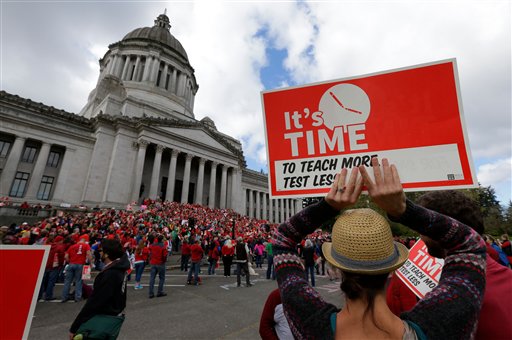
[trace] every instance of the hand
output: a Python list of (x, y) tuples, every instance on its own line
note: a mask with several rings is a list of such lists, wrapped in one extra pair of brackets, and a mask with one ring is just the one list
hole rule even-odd
[(346, 179), (348, 171), (346, 168), (342, 169), (340, 174), (337, 174), (329, 192), (325, 198), (325, 201), (332, 207), (338, 210), (343, 209), (356, 203), (359, 196), (362, 190), (362, 186), (363, 182), (361, 177), (358, 177), (359, 171), (357, 167), (354, 167), (351, 171), (348, 183), (346, 183)]
[(397, 217), (401, 216), (405, 212), (406, 206), (406, 199), (396, 167), (393, 165), (390, 166), (388, 160), (385, 158), (382, 159), (382, 166), (379, 165), (378, 158), (372, 158), (372, 165), (374, 174), (375, 182), (373, 182), (364, 166), (360, 166), (359, 169), (370, 196), (377, 205), (388, 213), (390, 216)]

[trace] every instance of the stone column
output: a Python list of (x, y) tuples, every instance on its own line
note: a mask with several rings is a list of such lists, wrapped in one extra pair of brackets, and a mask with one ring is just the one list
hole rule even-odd
[(164, 88), (165, 88), (165, 86), (168, 70), (168, 65), (166, 62), (164, 65), (164, 69), (162, 74), (161, 74), (159, 87)]
[(57, 180), (56, 179), (55, 189), (53, 195), (53, 200), (67, 202), (66, 197), (69, 193), (69, 188), (67, 185), (68, 179), (75, 174), (71, 173), (73, 164), (75, 163), (75, 150), (67, 148), (61, 157), (61, 163)]
[(179, 77), (179, 82), (178, 80), (179, 85), (178, 87), (178, 91), (177, 95), (181, 97), (185, 96), (184, 95), (184, 91), (186, 76), (184, 73), (181, 73)]
[(263, 192), (262, 200), (263, 212), (262, 219), (266, 220), (268, 219), (267, 214), (267, 193), (265, 192)]
[(158, 71), (160, 67), (160, 61), (158, 57), (155, 57), (155, 59), (152, 66), (152, 70), (149, 81), (153, 83), (155, 83), (156, 86), (159, 86), (156, 83)]
[(188, 201), (188, 197), (190, 180), (191, 164), (191, 160), (195, 156), (191, 154), (187, 154), (186, 157), (185, 167), (184, 172), (184, 176), (182, 185), (182, 190), (181, 203), (187, 203)]
[(177, 159), (179, 152), (178, 150), (174, 149), (171, 152), (171, 156), (168, 174), (168, 180), (166, 192), (166, 196), (167, 196), (166, 200), (169, 201), (173, 201), (174, 199), (175, 178), (176, 170)]
[(261, 219), (261, 197), (260, 199), (261, 192), (257, 191), (255, 191), (256, 197), (256, 212), (255, 216), (257, 219)]
[[(229, 209), (230, 208), (238, 212), (239, 212), (240, 206), (239, 202), (240, 198), (239, 184), (238, 179), (239, 170), (235, 168), (233, 168), (231, 178), (232, 176), (231, 193), (231, 201), (229, 205)], [(245, 199), (242, 203), (244, 209), (243, 212), (245, 212)]]
[(226, 208), (226, 202), (227, 182), (227, 170), (228, 170), (227, 166), (223, 164), (222, 167), (221, 179), (220, 198), (219, 206), (222, 210)]
[(15, 176), (19, 161), (21, 157), (26, 138), (17, 136), (12, 146), (6, 161), (0, 177), (0, 190), (1, 196), (8, 196), (10, 188), (15, 177)]
[(134, 81), (138, 81), (138, 76), (140, 65), (140, 56), (137, 56), (134, 69), (133, 75), (131, 80)]
[(158, 187), (160, 176), (160, 172), (162, 153), (165, 148), (163, 145), (156, 145), (156, 151), (153, 166), (152, 172), (150, 189), (149, 196), (150, 199), (156, 199), (158, 195)]
[(210, 180), (209, 191), (209, 198), (208, 205), (211, 209), (215, 207), (215, 196), (216, 176), (216, 168), (218, 164), (217, 162), (212, 161), (211, 166)]
[(254, 218), (254, 205), (253, 194), (253, 190), (249, 189), (247, 189), (247, 190), (249, 197), (249, 216), (250, 218)]
[(197, 187), (196, 185), (195, 203), (198, 204), (202, 205), (203, 190), (204, 182), (204, 169), (206, 160), (204, 158), (200, 158), (199, 161), (198, 178)]
[(29, 183), (26, 193), (26, 199), (36, 199), (37, 194), (46, 165), (51, 146), (51, 144), (43, 142), (42, 146), (39, 152), (36, 163), (32, 172)]
[[(127, 77), (128, 68), (130, 61), (130, 55), (125, 55), (125, 60), (121, 76), (121, 80), (125, 80)], [(139, 56), (138, 58), (140, 58)]]
[(117, 70), (118, 60), (118, 56), (116, 53), (113, 57), (112, 64), (110, 71), (111, 74), (115, 76), (117, 76), (116, 72)]
[(147, 57), (146, 55), (146, 60), (143, 75), (142, 80), (145, 81), (149, 81), (152, 68), (151, 69), (152, 61), (153, 56), (148, 55)]
[(136, 165), (135, 169), (134, 186), (132, 190), (132, 201), (138, 202), (143, 171), (145, 156), (147, 147), (150, 143), (147, 141), (142, 139), (138, 141), (138, 149)]
[(171, 82), (170, 91), (174, 93), (176, 93), (177, 85), (177, 69), (175, 68), (173, 68), (173, 70)]

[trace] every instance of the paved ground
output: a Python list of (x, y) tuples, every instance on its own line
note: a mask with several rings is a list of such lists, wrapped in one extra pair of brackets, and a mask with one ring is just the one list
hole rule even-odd
[[(186, 285), (186, 275), (173, 265), (177, 264), (178, 256), (172, 256), (166, 275), (166, 291), (169, 296), (149, 299), (148, 294), (149, 270), (145, 271), (142, 278), (144, 288), (137, 291), (133, 289), (133, 281), (129, 283), (126, 317), (119, 339), (259, 339), (259, 320), (267, 295), (278, 286), (275, 281), (265, 279), (266, 265), (256, 271), (259, 275), (251, 277), (253, 287), (245, 287), (244, 280), (240, 288), (236, 287), (236, 276), (224, 278), (221, 266), (215, 276), (206, 276), (207, 266), (202, 266), (202, 274), (203, 284), (199, 286)], [(62, 303), (42, 302), (37, 304), (28, 339), (65, 339), (70, 325), (85, 302), (76, 303), (72, 302)], [(342, 301), (338, 283), (331, 282), (325, 277), (317, 277), (317, 289), (326, 300), (340, 306)], [(58, 298), (62, 289), (62, 283), (54, 289)]]

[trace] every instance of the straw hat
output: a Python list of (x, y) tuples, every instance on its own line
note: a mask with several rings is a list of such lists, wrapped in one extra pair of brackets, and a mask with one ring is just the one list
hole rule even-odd
[(394, 242), (389, 224), (385, 218), (371, 209), (356, 209), (354, 210), (347, 210), (340, 215), (333, 226), (332, 235), (332, 242), (325, 242), (322, 246), (323, 253), (326, 259), (333, 265), (339, 268), (343, 271), (371, 275), (381, 274), (390, 272), (400, 267), (407, 260), (409, 252), (405, 246), (399, 243)]

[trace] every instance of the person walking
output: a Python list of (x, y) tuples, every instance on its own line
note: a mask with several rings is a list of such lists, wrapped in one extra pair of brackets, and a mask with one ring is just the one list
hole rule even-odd
[(87, 259), (91, 265), (93, 262), (90, 246), (86, 242), (86, 237), (80, 237), (79, 242), (69, 247), (65, 255), (65, 260), (68, 264), (65, 270), (65, 280), (63, 289), (61, 302), (67, 302), (69, 299), (69, 291), (72, 283), (75, 283), (74, 301), (77, 302), (81, 301), (82, 293), (82, 275), (83, 267), (86, 263)]
[(242, 237), (238, 237), (236, 246), (235, 247), (235, 252), (237, 267), (237, 287), (241, 287), (241, 280), (242, 270), (244, 271), (246, 279), (246, 286), (249, 287), (253, 285), (250, 282), (250, 275), (248, 266), (248, 262), (250, 253), (247, 244), (244, 242)]
[(275, 280), (275, 272), (273, 264), (273, 252), (271, 239), (269, 237), (269, 239), (265, 247), (266, 252), (267, 256), (267, 264), (266, 279), (268, 279), (272, 278), (272, 280)]
[(164, 238), (161, 234), (157, 236), (157, 242), (152, 244), (149, 246), (150, 260), (151, 269), (150, 273), (149, 292), (149, 299), (154, 298), (154, 286), (157, 273), (159, 277), (159, 282), (157, 296), (158, 297), (166, 296), (168, 294), (163, 291), (163, 289), (165, 282), (165, 270), (166, 272), (165, 264), (167, 260), (167, 250), (163, 243)]
[(315, 250), (312, 242), (309, 238), (305, 242), (304, 247), (302, 251), (302, 257), (304, 261), (306, 273), (306, 281), (308, 281), (310, 276), (311, 280), (311, 286), (315, 288), (315, 259), (314, 261)]
[(146, 246), (144, 240), (140, 240), (134, 253), (135, 257), (134, 265), (135, 269), (135, 284), (134, 289), (138, 290), (143, 288), (143, 287), (140, 281), (145, 267), (146, 262), (149, 257), (149, 250)]
[(234, 252), (234, 248), (232, 244), (232, 240), (228, 238), (225, 242), (221, 250), (224, 269), (224, 277), (230, 277), (232, 261), (233, 261)]
[[(191, 265), (188, 274), (187, 280), (187, 284), (199, 285), (199, 273), (200, 269), (201, 261), (203, 257), (204, 251), (200, 244), (198, 239), (194, 239), (190, 242), (192, 243), (191, 248)], [(192, 275), (194, 278), (194, 282), (192, 282)]]

